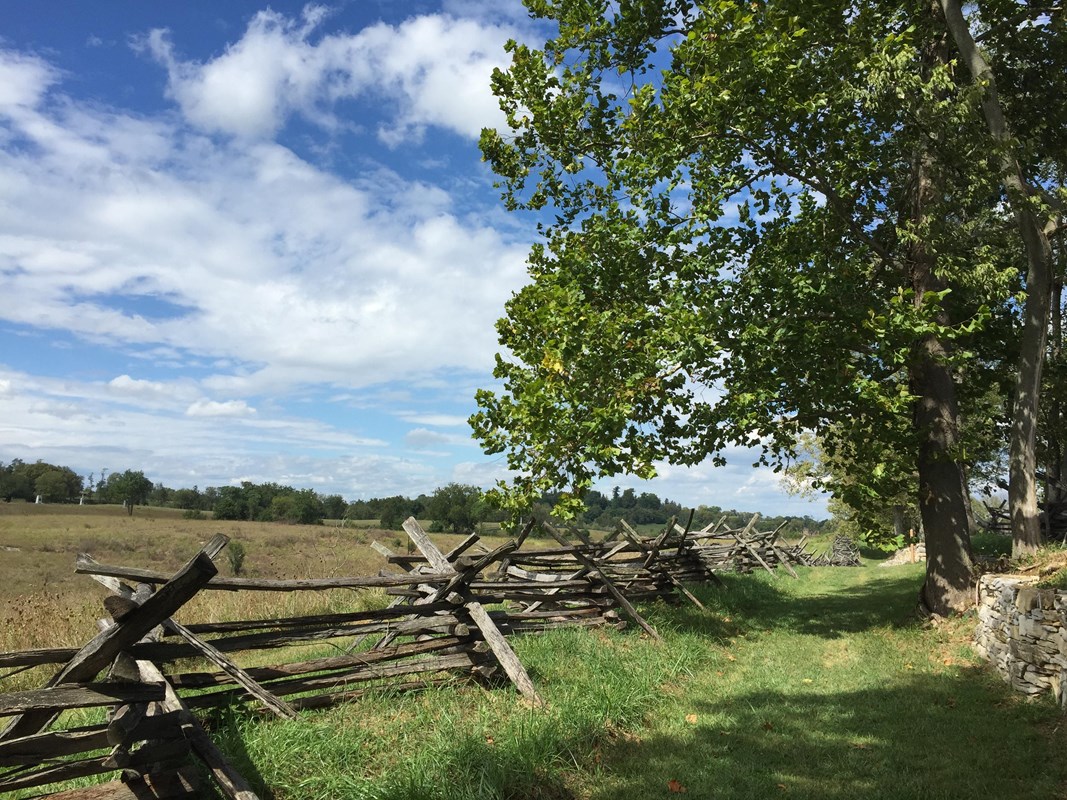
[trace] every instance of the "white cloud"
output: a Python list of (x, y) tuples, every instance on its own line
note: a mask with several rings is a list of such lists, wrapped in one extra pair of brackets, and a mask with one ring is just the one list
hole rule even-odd
[(59, 72), (46, 62), (35, 56), (0, 50), (0, 114), (16, 112), (21, 109), (36, 106), (48, 88), (58, 80)]
[(526, 246), (511, 244), (486, 223), (453, 215), (445, 191), (375, 167), (353, 180), (341, 180), (269, 141), (250, 145), (219, 143), (166, 123), (61, 100), (23, 113), (10, 128), (33, 145), (14, 154), (0, 150), (0, 291), (4, 299), (0, 319), (44, 329), (64, 329), (104, 345), (164, 348), (179, 358), (201, 357), (230, 364), (202, 385), (209, 393), (239, 397), (316, 382), (359, 387), (446, 370), (487, 371), (495, 345), (493, 326), (507, 296), (523, 281)]
[(159, 395), (164, 393), (166, 389), (165, 385), (161, 382), (135, 379), (128, 375), (124, 374), (111, 380), (107, 385), (121, 394), (138, 395)]
[(467, 426), (468, 422), (468, 418), (460, 415), (432, 414), (409, 411), (398, 412), (397, 416), (404, 420), (412, 423), (426, 426), (445, 427), (452, 427)]
[(255, 14), (242, 38), (215, 59), (202, 63), (180, 60), (166, 30), (152, 30), (137, 43), (168, 71), (168, 91), (189, 121), (204, 130), (222, 132), (244, 138), (272, 137), (294, 113), (329, 130), (343, 127), (332, 107), (341, 100), (361, 97), (382, 100), (391, 119), (380, 127), (379, 136), (392, 146), (420, 137), (426, 125), (434, 125), (470, 138), (477, 137), (482, 127), (501, 124), (501, 113), (488, 87), (492, 69), (505, 63), (502, 44), (514, 34), (514, 29), (441, 14), (413, 17), (396, 26), (379, 23), (354, 34), (314, 35), (325, 15), (322, 8), (308, 6), (298, 20), (268, 9)]
[(198, 400), (190, 405), (185, 412), (187, 416), (212, 417), (245, 417), (256, 413), (256, 409), (252, 408), (243, 400), (234, 400), (222, 402), (203, 400)]
[(447, 434), (425, 428), (416, 428), (409, 431), (405, 436), (405, 442), (407, 446), (416, 449), (427, 449), (445, 446), (473, 446), (473, 439), (468, 435)]

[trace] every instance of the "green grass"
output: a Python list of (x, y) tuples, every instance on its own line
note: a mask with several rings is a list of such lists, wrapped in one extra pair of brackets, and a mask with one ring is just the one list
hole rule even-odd
[(271, 786), (276, 798), (354, 798), (468, 800), (499, 798), (622, 800), (675, 796), (683, 786), (688, 797), (740, 798), (1045, 798), (1062, 797), (1065, 777), (1059, 711), (1050, 700), (1024, 701), (977, 661), (968, 643), (974, 619), (955, 620), (936, 628), (919, 625), (912, 613), (923, 568), (919, 565), (889, 569), (805, 569), (799, 581), (762, 575), (727, 576), (728, 590), (698, 589), (712, 612), (657, 606), (647, 612), (667, 641), (660, 646), (635, 633), (568, 631), (516, 640), (516, 647), (549, 705), (546, 710), (528, 709), (510, 689), (448, 688), (405, 697), (387, 696), (282, 723), (234, 715), (219, 725), (228, 750), (260, 786)]
[(409, 695), (388, 694), (322, 712), (305, 712), (294, 722), (266, 719), (244, 710), (226, 712), (209, 722), (213, 736), (263, 795), (276, 800), (362, 798), (394, 800), (637, 800), (678, 796), (732, 799), (778, 797), (825, 799), (1010, 797), (1015, 800), (1067, 797), (1060, 710), (1050, 700), (1026, 701), (976, 659), (969, 645), (973, 616), (931, 627), (919, 624), (913, 613), (923, 565), (880, 569), (872, 567), (803, 569), (800, 581), (761, 574), (725, 576), (728, 589), (697, 588), (710, 612), (656, 605), (644, 610), (667, 641), (658, 645), (632, 630), (621, 632), (570, 630), (512, 640), (548, 705), (543, 709), (528, 708), (512, 689), (457, 685)]

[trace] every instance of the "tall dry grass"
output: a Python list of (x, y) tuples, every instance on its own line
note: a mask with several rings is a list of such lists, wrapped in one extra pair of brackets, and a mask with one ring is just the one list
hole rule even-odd
[[(370, 545), (376, 539), (395, 551), (406, 551), (406, 534), (372, 528), (184, 519), (179, 510), (137, 507), (131, 517), (119, 506), (66, 506), (0, 503), (0, 652), (63, 647), (80, 647), (97, 633), (96, 621), (104, 615), (102, 603), (108, 592), (89, 577), (73, 572), (78, 553), (89, 553), (100, 562), (174, 572), (187, 562), (214, 533), (222, 533), (246, 547), (242, 576), (287, 579), (373, 575), (388, 564)], [(380, 591), (343, 590), (280, 592), (202, 591), (174, 616), (185, 624), (355, 611), (384, 605), (388, 598)], [(35, 686), (48, 667), (6, 678), (0, 671), (0, 692)], [(452, 547), (462, 536), (435, 536), (443, 548)], [(225, 557), (216, 559), (221, 574), (229, 574)]]

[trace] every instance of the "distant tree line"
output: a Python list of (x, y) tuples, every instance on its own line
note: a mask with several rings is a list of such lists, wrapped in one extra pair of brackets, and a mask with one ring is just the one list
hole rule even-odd
[[(504, 522), (507, 515), (487, 502), (485, 493), (477, 486), (452, 483), (413, 498), (399, 495), (348, 502), (339, 494), (323, 495), (311, 489), (297, 489), (283, 484), (242, 482), (235, 486), (172, 489), (147, 478), (141, 471), (91, 473), (87, 480), (70, 468), (38, 461), (31, 464), (17, 459), (8, 464), (0, 463), (0, 499), (34, 501), (39, 495), (44, 503), (121, 503), (131, 511), (137, 505), (177, 508), (195, 514), (211, 511), (215, 519), (308, 524), (318, 524), (325, 520), (374, 520), (385, 529), (398, 529), (409, 516), (431, 521), (431, 530), (458, 533), (473, 532), (480, 524)], [(590, 490), (579, 523), (591, 528), (612, 529), (623, 519), (633, 525), (665, 525), (672, 517), (685, 524), (690, 509), (653, 493), (615, 487), (610, 494)], [(694, 510), (693, 529), (699, 529), (725, 518), (728, 528), (742, 527), (751, 519), (752, 513), (701, 505)], [(785, 522), (785, 533), (820, 532), (831, 523), (808, 517), (765, 517), (758, 526), (762, 531)], [(533, 515), (548, 520), (556, 498), (547, 495), (533, 507)]]

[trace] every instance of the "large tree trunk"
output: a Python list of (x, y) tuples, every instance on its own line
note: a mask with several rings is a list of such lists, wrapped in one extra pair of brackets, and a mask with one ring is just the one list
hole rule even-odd
[(1011, 148), (1011, 133), (999, 101), (994, 73), (975, 43), (963, 14), (959, 0), (940, 0), (947, 26), (974, 81), (984, 88), (982, 106), (989, 130), (1000, 153), (1002, 178), (1025, 250), (1028, 263), (1019, 366), (1013, 401), (1013, 420), (1009, 450), (1009, 503), (1011, 515), (1014, 557), (1035, 552), (1040, 542), (1040, 520), (1036, 488), (1036, 445), (1042, 369), (1046, 351), (1051, 298), (1052, 254), (1048, 234), (1052, 228), (1042, 224), (1029, 201), (1032, 189), (1025, 180), (1019, 163)]
[[(974, 578), (970, 539), (972, 517), (964, 469), (959, 459), (959, 413), (956, 386), (945, 343), (933, 333), (922, 338), (915, 347), (910, 368), (911, 391), (915, 395), (914, 424), (918, 439), (918, 498), (926, 545), (926, 578), (920, 593), (920, 604), (929, 612), (941, 615), (964, 611), (974, 604)], [(913, 160), (907, 214), (915, 231), (926, 230), (931, 207), (936, 203), (939, 193), (935, 184), (933, 155), (928, 144), (921, 138)], [(922, 304), (927, 293), (943, 290), (946, 286), (936, 273), (936, 257), (920, 237), (908, 247), (908, 259), (915, 304)], [(947, 42), (943, 36), (932, 36), (923, 55), (923, 67), (929, 77), (934, 67), (947, 63)], [(944, 325), (951, 323), (946, 312), (941, 310), (939, 322)], [(935, 0), (931, 0), (930, 13), (936, 17), (939, 13)]]
[[(1062, 437), (1064, 425), (1064, 406), (1062, 398), (1054, 391), (1050, 398), (1048, 413), (1048, 431), (1045, 462), (1045, 467), (1049, 480), (1047, 486), (1046, 503), (1062, 503), (1067, 501), (1067, 459), (1064, 452), (1064, 442)], [(1058, 365), (1063, 356), (1063, 255), (1064, 251), (1062, 241), (1058, 249), (1060, 262), (1057, 268), (1058, 275), (1053, 284), (1051, 314), (1051, 337), (1049, 351), (1049, 361)]]
[(919, 345), (916, 362), (912, 369), (912, 387), (918, 398), (915, 409), (915, 424), (920, 437), (918, 461), (919, 502), (925, 536), (927, 562), (926, 577), (920, 596), (921, 603), (929, 612), (944, 615), (965, 610), (974, 604), (974, 580), (970, 538), (971, 517), (968, 494), (963, 470), (956, 458), (958, 439), (958, 415), (956, 389), (943, 343), (936, 336), (926, 336)]

